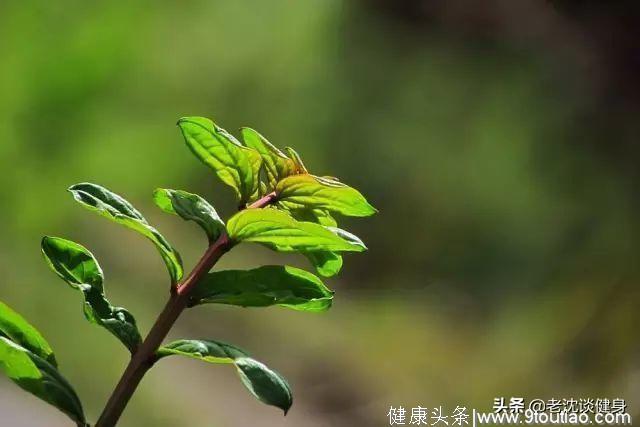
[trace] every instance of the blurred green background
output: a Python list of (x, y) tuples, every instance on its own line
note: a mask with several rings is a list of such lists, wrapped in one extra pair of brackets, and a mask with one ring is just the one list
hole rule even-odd
[[(244, 124), (259, 130), (278, 146), (295, 146), (313, 172), (334, 175), (360, 189), (381, 212), (373, 218), (341, 223), (364, 239), (370, 249), (365, 255), (347, 256), (343, 275), (325, 282), (337, 292), (333, 309), (323, 314), (307, 314), (279, 308), (249, 310), (207, 306), (187, 312), (172, 333), (173, 338), (217, 338), (237, 344), (285, 375), (294, 389), (295, 403), (288, 417), (248, 396), (230, 368), (177, 359), (161, 362), (145, 379), (122, 419), (121, 426), (388, 426), (388, 406), (462, 406), (490, 409), (494, 396), (627, 398), (634, 415), (640, 408), (640, 350), (636, 334), (640, 325), (638, 279), (638, 143), (640, 102), (639, 13), (621, 2), (470, 1), (219, 1), (37, 2), (0, 2), (0, 205), (0, 298), (38, 326), (56, 349), (62, 370), (76, 387), (92, 421), (97, 417), (128, 359), (118, 341), (83, 319), (80, 297), (47, 269), (39, 252), (40, 238), (47, 233), (77, 240), (92, 250), (104, 267), (110, 301), (132, 310), (145, 333), (166, 300), (168, 283), (164, 266), (149, 241), (79, 208), (64, 189), (77, 181), (95, 181), (127, 197), (180, 250), (189, 269), (207, 245), (198, 228), (161, 212), (150, 201), (155, 187), (183, 189), (205, 195), (226, 217), (234, 211), (233, 195), (187, 150), (174, 122), (183, 115), (207, 115), (232, 132)], [(67, 426), (66, 417), (0, 378), (0, 413), (6, 426)], [(286, 261), (307, 268), (302, 257), (283, 257), (250, 244), (226, 255), (220, 267), (247, 267)]]

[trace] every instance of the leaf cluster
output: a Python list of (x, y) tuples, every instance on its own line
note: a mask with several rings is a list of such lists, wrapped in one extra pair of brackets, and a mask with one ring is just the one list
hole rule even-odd
[[(280, 150), (255, 130), (246, 127), (241, 130), (243, 143), (210, 120), (202, 117), (189, 117), (178, 120), (178, 126), (190, 151), (233, 191), (240, 210), (225, 222), (210, 203), (200, 196), (186, 191), (160, 188), (154, 191), (153, 200), (161, 210), (197, 224), (204, 232), (211, 248), (223, 245), (225, 251), (241, 243), (257, 243), (279, 252), (295, 252), (306, 257), (319, 275), (329, 277), (336, 275), (343, 266), (343, 252), (363, 252), (367, 248), (358, 237), (338, 227), (335, 215), (362, 217), (373, 215), (376, 211), (360, 192), (335, 178), (311, 174), (296, 151), (291, 148)], [(209, 272), (186, 291), (189, 308), (210, 303), (245, 307), (279, 306), (299, 311), (322, 312), (331, 308), (334, 293), (313, 273), (287, 265), (267, 265), (245, 270), (228, 270)], [(0, 303), (0, 365), (8, 376), (21, 387), (62, 410), (79, 425), (87, 425), (78, 396), (60, 373), (52, 349), (37, 330), (4, 304)], [(84, 316), (88, 321), (105, 329), (119, 340), (133, 355), (143, 343), (134, 316), (126, 309), (112, 305), (105, 295), (103, 271), (92, 253), (79, 243), (59, 237), (45, 236), (42, 241), (42, 252), (49, 267), (68, 285), (82, 294)], [(215, 340), (182, 339), (157, 348), (153, 362), (175, 354), (211, 363), (234, 365), (246, 389), (262, 402), (288, 411), (292, 403), (291, 389), (283, 377), (236, 346)], [(111, 190), (93, 183), (81, 183), (70, 186), (69, 191), (80, 205), (101, 216), (141, 234), (153, 244), (166, 265), (173, 295), (185, 291), (184, 268), (178, 251), (145, 218), (131, 203)]]

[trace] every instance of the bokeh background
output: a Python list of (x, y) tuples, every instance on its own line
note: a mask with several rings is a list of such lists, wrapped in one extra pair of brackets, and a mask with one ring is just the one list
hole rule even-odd
[[(81, 296), (48, 271), (38, 250), (41, 236), (49, 233), (80, 241), (94, 252), (104, 267), (110, 301), (132, 310), (145, 333), (166, 300), (168, 282), (164, 267), (150, 242), (77, 206), (65, 189), (75, 182), (94, 181), (125, 195), (181, 252), (188, 268), (194, 264), (207, 243), (196, 226), (161, 213), (150, 201), (155, 187), (184, 189), (204, 195), (227, 217), (234, 211), (233, 194), (188, 152), (174, 122), (183, 115), (207, 115), (232, 132), (244, 125), (256, 128), (278, 146), (294, 145), (315, 173), (334, 175), (363, 191), (380, 212), (375, 218), (341, 223), (367, 241), (369, 253), (347, 257), (342, 275), (326, 283), (337, 292), (333, 309), (323, 314), (306, 314), (280, 308), (251, 309), (205, 306), (186, 313), (171, 337), (216, 338), (235, 343), (287, 376), (294, 390), (295, 404), (287, 417), (249, 397), (230, 368), (177, 358), (158, 364), (145, 379), (122, 419), (121, 426), (388, 426), (388, 406), (463, 406), (489, 409), (495, 396), (627, 398), (632, 413), (638, 415), (640, 396), (638, 200), (640, 111), (640, 12), (625, 2), (510, 0), (243, 1), (19, 2), (0, 2), (0, 298), (38, 326), (54, 346), (64, 374), (75, 384), (91, 420), (95, 420), (128, 360), (126, 352), (112, 336), (82, 319)], [(65, 417), (0, 377), (2, 426), (69, 426)], [(285, 261), (306, 267), (304, 258), (284, 257), (252, 245), (236, 249), (222, 260), (221, 267), (246, 267)]]

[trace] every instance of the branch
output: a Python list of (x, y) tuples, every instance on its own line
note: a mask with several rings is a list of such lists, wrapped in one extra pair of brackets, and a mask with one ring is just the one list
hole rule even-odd
[(262, 208), (267, 206), (275, 201), (277, 196), (275, 191), (272, 192), (264, 196), (258, 200), (247, 206), (247, 208)]
[[(231, 248), (232, 243), (224, 232), (207, 250), (191, 272), (182, 282), (172, 289), (172, 293), (170, 298), (142, 344), (134, 354), (109, 399), (95, 427), (112, 427), (116, 425), (125, 408), (145, 374), (154, 365), (156, 352), (182, 312), (187, 306), (189, 293), (198, 283), (203, 276), (207, 274), (220, 258), (225, 253)], [(262, 208), (275, 201), (276, 195), (273, 191), (247, 207), (250, 208)]]

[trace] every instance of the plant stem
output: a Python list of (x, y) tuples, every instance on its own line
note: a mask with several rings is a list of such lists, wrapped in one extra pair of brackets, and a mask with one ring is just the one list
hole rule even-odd
[(230, 248), (230, 242), (225, 233), (218, 240), (209, 247), (194, 269), (184, 281), (174, 289), (169, 300), (155, 322), (147, 337), (131, 359), (120, 380), (108, 401), (95, 427), (114, 427), (144, 375), (153, 365), (156, 351), (188, 303), (188, 291), (210, 270), (217, 261)]
[(251, 208), (262, 208), (270, 204), (274, 201), (276, 200), (277, 195), (275, 191), (274, 191), (270, 193), (269, 193), (251, 204), (246, 207)]
[[(114, 427), (145, 374), (155, 364), (155, 354), (165, 338), (182, 312), (187, 306), (189, 293), (202, 277), (207, 274), (224, 253), (230, 249), (233, 244), (224, 232), (218, 240), (211, 244), (189, 275), (179, 285), (172, 287), (171, 296), (144, 341), (134, 354), (111, 395), (95, 427)], [(248, 208), (262, 208), (273, 202), (276, 196), (275, 191), (265, 196), (248, 206)]]

